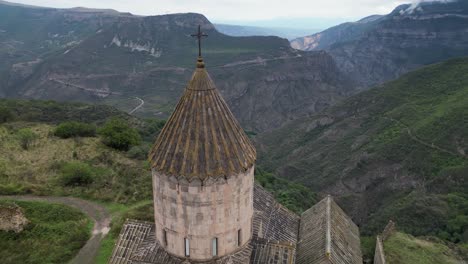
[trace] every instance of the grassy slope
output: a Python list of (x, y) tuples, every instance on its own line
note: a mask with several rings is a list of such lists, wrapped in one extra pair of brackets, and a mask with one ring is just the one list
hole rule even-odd
[(89, 239), (92, 225), (91, 221), (82, 213), (79, 210), (62, 205), (39, 202), (28, 202), (18, 201), (17, 204), (24, 209), (25, 215), (30, 222), (23, 232), (19, 233), (0, 231), (0, 239), (1, 243), (0, 252), (0, 258), (4, 264), (12, 263), (65, 263), (73, 257), (85, 243)]
[[(111, 253), (123, 222), (128, 218), (153, 221), (151, 186), (151, 176), (146, 158), (147, 149), (159, 132), (162, 122), (155, 120), (149, 121), (134, 118), (107, 106), (59, 103), (48, 101), (0, 100), (0, 119), (5, 111), (12, 113), (9, 121), (0, 125), (0, 153), (6, 153), (0, 156), (0, 194), (28, 194), (68, 196), (76, 196), (101, 202), (108, 208), (113, 217), (111, 231), (103, 242), (96, 263), (106, 263)], [(127, 152), (116, 151), (104, 146), (99, 137), (61, 139), (52, 135), (57, 123), (71, 120), (97, 124), (98, 126), (111, 117), (121, 117), (138, 129), (144, 141), (139, 148), (138, 156), (132, 155), (132, 149)], [(315, 204), (315, 194), (306, 187), (279, 179), (264, 171), (257, 170), (258, 181), (290, 209), (300, 212)], [(76, 162), (88, 164), (94, 172), (94, 182), (86, 186), (61, 186), (61, 167), (68, 162)], [(39, 137), (28, 150), (22, 149), (17, 134), (18, 130), (23, 128), (31, 129)]]
[[(97, 200), (128, 203), (151, 198), (151, 185), (147, 184), (151, 179), (147, 164), (143, 161), (128, 158), (125, 154), (105, 147), (98, 138), (62, 139), (52, 136), (53, 126), (43, 124), (18, 122), (20, 123), (10, 123), (0, 128), (0, 152), (7, 154), (0, 157), (0, 190), (4, 193), (26, 193), (64, 195), (72, 195)], [(60, 169), (64, 164), (71, 161), (86, 163), (92, 166), (95, 172), (94, 181), (91, 185), (80, 187), (63, 187), (59, 181), (61, 174)], [(27, 127), (40, 136), (31, 149), (27, 150), (22, 149), (16, 135), (17, 128)]]
[(460, 258), (455, 250), (451, 248), (441, 241), (436, 239), (426, 239), (418, 238), (402, 233), (394, 233), (384, 244), (384, 248), (386, 260), (388, 263), (395, 264), (453, 264), (461, 262)]
[(466, 119), (468, 115), (468, 59), (457, 59), (425, 68), (408, 74), (397, 80), (350, 98), (320, 115), (292, 122), (281, 129), (260, 136), (260, 165), (276, 171), (278, 175), (304, 184), (319, 192), (332, 193), (341, 198), (341, 205), (360, 223), (365, 234), (377, 234), (389, 219), (396, 220), (404, 231), (419, 235), (433, 234), (457, 242), (467, 242), (466, 234), (468, 229), (467, 193), (468, 187), (465, 179), (468, 172), (468, 159), (463, 153), (468, 153), (468, 123)]
[(53, 101), (27, 100), (9, 99), (0, 99), (0, 114), (3, 109), (8, 110), (13, 115), (13, 119), (17, 121), (37, 122), (53, 124), (57, 124), (63, 122), (72, 120), (82, 122), (102, 124), (110, 117), (118, 117), (129, 121), (129, 122), (134, 124), (139, 123), (137, 119), (112, 107), (104, 105), (93, 105), (81, 103), (61, 103)]

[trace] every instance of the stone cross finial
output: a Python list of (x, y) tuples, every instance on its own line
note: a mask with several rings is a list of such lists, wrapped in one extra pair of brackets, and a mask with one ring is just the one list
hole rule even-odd
[(195, 34), (191, 34), (192, 37), (194, 37), (198, 38), (199, 53), (199, 57), (201, 57), (201, 40), (203, 37), (207, 37), (208, 35), (202, 32), (201, 29), (201, 25), (199, 25), (198, 28), (198, 32)]

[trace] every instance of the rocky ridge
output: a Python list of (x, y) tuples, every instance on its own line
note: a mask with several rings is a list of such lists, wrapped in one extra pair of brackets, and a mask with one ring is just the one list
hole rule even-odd
[(442, 61), (448, 59), (468, 55), (468, 34), (468, 3), (464, 1), (451, 1), (446, 3), (438, 2), (422, 2), (418, 4), (402, 5), (386, 16), (372, 16), (356, 22), (343, 24), (313, 35), (293, 40), (290, 44), (296, 49), (312, 51), (317, 50), (326, 50), (333, 57), (340, 69), (354, 78), (361, 88), (367, 88), (398, 77), (405, 73), (425, 65)]
[[(0, 91), (0, 96), (69, 101), (100, 102), (110, 104), (129, 112), (136, 107), (134, 98), (138, 97), (147, 102), (134, 113), (141, 116), (165, 118), (170, 114), (192, 73), (196, 62), (196, 42), (190, 36), (199, 24), (209, 37), (203, 41), (204, 58), (209, 72), (232, 110), (245, 128), (252, 131), (264, 131), (280, 126), (287, 121), (319, 111), (354, 92), (354, 86), (338, 69), (330, 56), (323, 52), (305, 53), (291, 49), (287, 40), (276, 37), (232, 37), (221, 34), (203, 15), (192, 13), (145, 17), (104, 13), (107, 19), (87, 20), (89, 24), (75, 26), (90, 29), (83, 37), (74, 39), (73, 45), (57, 44), (46, 57), (39, 52), (5, 65)], [(57, 34), (45, 26), (44, 34), (46, 43)], [(0, 29), (15, 19), (0, 20)], [(79, 17), (84, 13), (67, 10), (75, 15)], [(99, 13), (93, 12), (84, 14), (99, 17)], [(0, 10), (10, 7), (0, 6)], [(27, 39), (22, 42), (30, 43)]]

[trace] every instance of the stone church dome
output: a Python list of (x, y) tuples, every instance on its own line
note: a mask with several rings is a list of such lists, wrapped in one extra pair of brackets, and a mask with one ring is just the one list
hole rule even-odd
[(185, 178), (190, 181), (197, 178), (203, 181), (210, 177), (229, 176), (245, 172), (254, 165), (256, 158), (256, 150), (228, 107), (205, 68), (203, 60), (199, 57), (196, 69), (173, 113), (165, 125), (157, 139), (149, 155), (152, 169), (162, 174)]

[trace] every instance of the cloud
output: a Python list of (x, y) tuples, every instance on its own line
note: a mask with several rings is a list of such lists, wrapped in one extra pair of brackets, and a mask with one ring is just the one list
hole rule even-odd
[(416, 10), (420, 10), (421, 9), (420, 4), (423, 3), (433, 2), (442, 3), (448, 3), (455, 2), (458, 0), (413, 0), (409, 8), (407, 8), (404, 12), (400, 12), (400, 13), (411, 14)]
[(112, 8), (124, 12), (131, 12), (135, 14), (148, 15), (154, 15), (181, 12), (193, 12), (202, 13), (212, 20), (251, 21), (266, 20), (276, 18), (297, 18), (301, 17), (332, 18), (342, 18), (355, 19), (374, 14), (385, 14), (391, 11), (404, 0), (292, 0), (288, 1), (280, 0), (167, 0), (135, 0), (131, 1), (125, 0), (9, 0), (27, 4), (65, 8), (79, 6), (98, 8)]

